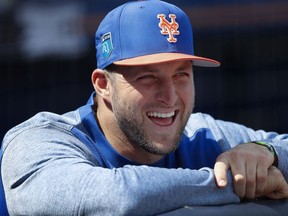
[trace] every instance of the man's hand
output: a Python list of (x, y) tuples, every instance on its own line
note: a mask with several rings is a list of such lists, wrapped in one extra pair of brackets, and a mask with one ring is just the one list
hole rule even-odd
[(280, 170), (273, 166), (268, 169), (268, 176), (267, 183), (263, 192), (261, 193), (263, 194), (258, 194), (257, 197), (267, 197), (271, 199), (279, 199), (288, 198), (288, 185), (282, 174)]
[(227, 170), (230, 169), (233, 178), (234, 188), (235, 193), (242, 199), (253, 199), (268, 192), (267, 189), (273, 189), (277, 186), (278, 187), (280, 183), (276, 180), (267, 185), (268, 177), (270, 178), (268, 170), (274, 162), (274, 155), (270, 153), (266, 147), (257, 145), (252, 143), (240, 145), (228, 151), (221, 154), (217, 159), (214, 168), (214, 172), (217, 184), (221, 189), (227, 185)]

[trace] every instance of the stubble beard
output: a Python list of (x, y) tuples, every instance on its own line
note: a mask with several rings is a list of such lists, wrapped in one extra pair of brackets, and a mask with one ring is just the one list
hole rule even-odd
[[(180, 143), (183, 131), (188, 120), (188, 116), (182, 117), (183, 125), (179, 128), (173, 141), (173, 145), (168, 149), (161, 149), (157, 147), (155, 143), (151, 140), (150, 140), (148, 135), (145, 130), (144, 122), (139, 120), (140, 119), (135, 118), (135, 114), (134, 110), (138, 107), (130, 107), (124, 110), (121, 110), (121, 105), (114, 99), (115, 104), (113, 104), (113, 111), (116, 119), (116, 123), (120, 130), (123, 134), (125, 138), (122, 140), (125, 140), (136, 148), (140, 148), (150, 153), (157, 155), (165, 155), (170, 153), (176, 150)], [(165, 136), (163, 135), (162, 139), (165, 140)]]

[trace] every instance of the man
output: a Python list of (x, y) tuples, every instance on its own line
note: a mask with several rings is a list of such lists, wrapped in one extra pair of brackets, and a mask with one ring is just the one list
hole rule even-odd
[(211, 116), (201, 113), (191, 114), (194, 106), (194, 97), (193, 66), (220, 66), (216, 60), (194, 56), (192, 31), (189, 19), (182, 10), (175, 6), (158, 0), (128, 2), (110, 12), (104, 19), (96, 32), (97, 68), (92, 74), (92, 81), (95, 91), (91, 96), (87, 104), (74, 111), (61, 115), (50, 113), (40, 113), (9, 131), (4, 138), (3, 145), (2, 176), (9, 214), (40, 215), (149, 215), (157, 214), (188, 205), (212, 205), (236, 203), (243, 199), (252, 199), (265, 196), (275, 199), (288, 198), (287, 174), (288, 158), (287, 135), (258, 131), (233, 123), (214, 120)]

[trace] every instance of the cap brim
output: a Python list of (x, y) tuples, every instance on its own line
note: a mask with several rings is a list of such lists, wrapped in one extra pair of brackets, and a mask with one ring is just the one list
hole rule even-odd
[(206, 67), (216, 67), (220, 66), (220, 62), (217, 61), (212, 59), (197, 56), (179, 53), (156, 53), (158, 54), (153, 54), (142, 56), (126, 59), (114, 62), (115, 65), (130, 66), (137, 66), (151, 64), (162, 63), (174, 61), (188, 60), (192, 60), (193, 64), (193, 65), (197, 66)]

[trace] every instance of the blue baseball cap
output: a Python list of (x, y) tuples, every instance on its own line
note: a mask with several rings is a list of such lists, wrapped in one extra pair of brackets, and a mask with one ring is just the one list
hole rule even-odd
[(97, 54), (97, 68), (103, 69), (111, 64), (127, 66), (135, 66), (183, 60), (191, 60), (195, 66), (216, 67), (220, 65), (218, 61), (194, 55), (193, 36), (192, 27), (189, 18), (181, 9), (174, 5), (158, 0), (140, 0), (126, 3), (109, 12), (100, 24), (96, 33), (95, 38)]

